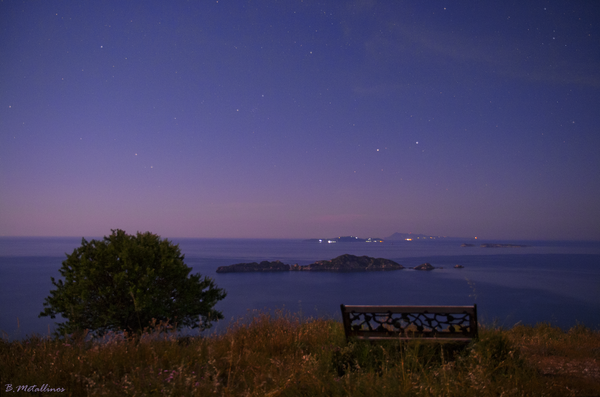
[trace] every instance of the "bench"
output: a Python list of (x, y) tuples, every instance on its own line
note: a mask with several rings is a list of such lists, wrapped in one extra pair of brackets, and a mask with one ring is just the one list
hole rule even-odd
[(421, 338), (440, 341), (469, 342), (478, 337), (477, 322), (477, 305), (469, 306), (383, 306), (345, 305), (341, 304), (341, 309), (346, 338), (375, 340), (384, 339), (408, 339)]

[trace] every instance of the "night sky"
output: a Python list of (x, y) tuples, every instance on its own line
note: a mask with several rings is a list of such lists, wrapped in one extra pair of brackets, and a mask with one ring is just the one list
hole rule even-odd
[(310, 238), (349, 235), (385, 238), (396, 231), (487, 239), (600, 239), (600, 1), (273, 1), (3, 1), (0, 5), (0, 236), (104, 236), (117, 227), (131, 233), (147, 230), (165, 237), (268, 238)]

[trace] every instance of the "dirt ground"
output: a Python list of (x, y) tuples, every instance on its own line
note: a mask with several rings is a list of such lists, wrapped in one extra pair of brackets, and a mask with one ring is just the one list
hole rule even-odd
[(546, 377), (551, 384), (555, 385), (557, 390), (566, 390), (572, 396), (600, 396), (600, 348), (584, 348), (580, 346), (561, 346), (561, 349), (551, 349), (551, 352), (540, 353), (538, 346), (528, 346), (526, 345), (521, 347), (523, 358), (533, 366), (538, 369), (539, 373)]

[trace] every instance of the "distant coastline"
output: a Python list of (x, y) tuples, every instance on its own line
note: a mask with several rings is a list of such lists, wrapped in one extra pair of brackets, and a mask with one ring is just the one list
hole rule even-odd
[(341, 237), (325, 238), (319, 238), (302, 240), (305, 242), (318, 243), (330, 243), (328, 244), (337, 243), (365, 243), (363, 242), (372, 243), (381, 243), (385, 241), (380, 238), (361, 238), (353, 236), (339, 236)]
[[(508, 244), (490, 243), (480, 244), (481, 249), (482, 248), (519, 248), (530, 247), (529, 245), (513, 244)], [(460, 247), (475, 247), (475, 244), (464, 243), (460, 245), (462, 246)]]
[[(328, 238), (318, 238), (306, 239), (302, 242), (325, 244), (350, 243), (373, 243), (396, 242), (404, 241), (408, 242), (417, 241), (427, 241), (444, 240), (448, 241), (465, 239), (458, 237), (440, 236), (406, 233), (399, 233), (397, 232), (384, 239), (376, 237), (363, 238), (355, 236), (344, 236)], [(519, 248), (530, 247), (530, 245), (507, 243), (483, 243), (478, 246), (481, 248)], [(463, 243), (460, 247), (476, 247), (476, 244), (470, 243)]]
[(423, 240), (427, 240), (450, 239), (450, 237), (444, 236), (436, 236), (420, 234), (404, 233), (399, 233), (397, 232), (386, 238), (373, 237), (363, 238), (355, 236), (343, 236), (328, 238), (312, 238), (303, 240), (304, 242), (333, 244), (334, 243), (382, 243), (385, 241), (404, 241)]

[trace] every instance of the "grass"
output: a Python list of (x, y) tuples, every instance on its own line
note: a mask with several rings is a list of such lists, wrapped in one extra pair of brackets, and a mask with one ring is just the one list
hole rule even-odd
[(84, 337), (62, 340), (34, 336), (18, 341), (0, 340), (0, 372), (3, 392), (9, 383), (14, 390), (21, 385), (55, 388), (65, 388), (64, 392), (39, 393), (39, 395), (94, 396), (398, 396), (600, 396), (600, 360), (600, 333), (579, 325), (566, 332), (544, 323), (534, 327), (518, 326), (507, 330), (495, 327), (480, 327), (480, 340), (465, 346), (435, 343), (387, 341), (375, 343), (360, 341), (346, 342), (342, 323), (327, 319), (303, 319), (296, 315), (280, 311), (273, 313), (255, 312), (234, 324), (222, 335), (178, 338), (174, 333), (148, 332), (136, 338), (114, 333), (92, 342)]

